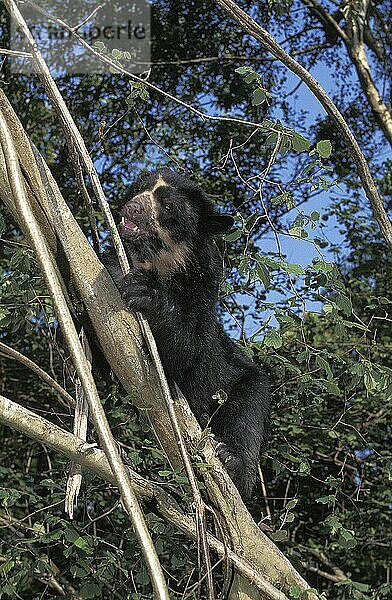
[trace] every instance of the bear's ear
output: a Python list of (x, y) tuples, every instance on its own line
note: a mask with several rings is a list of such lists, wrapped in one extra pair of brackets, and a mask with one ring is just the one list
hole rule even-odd
[(205, 220), (204, 225), (205, 229), (209, 234), (214, 235), (224, 234), (229, 232), (232, 227), (234, 223), (234, 219), (232, 216), (225, 214), (221, 214), (214, 212), (208, 214)]

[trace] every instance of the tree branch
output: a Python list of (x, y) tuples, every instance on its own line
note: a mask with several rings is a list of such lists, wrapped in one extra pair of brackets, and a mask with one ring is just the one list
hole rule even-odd
[[(0, 395), (0, 422), (57, 451), (115, 486), (116, 480), (104, 452), (97, 448), (93, 448), (74, 435), (64, 430), (31, 411)], [(128, 472), (135, 492), (140, 499), (150, 503), (155, 501), (158, 512), (165, 518), (193, 540), (197, 540), (197, 528), (195, 522), (181, 511), (174, 499), (158, 485), (145, 479), (128, 467)], [(265, 580), (257, 570), (252, 565), (229, 549), (212, 535), (208, 534), (207, 541), (210, 547), (222, 558), (228, 557), (230, 561), (238, 570), (261, 590), (266, 598), (273, 600), (288, 600), (287, 596)]]
[(45, 371), (42, 369), (34, 362), (24, 355), (0, 341), (0, 353), (19, 362), (35, 373), (57, 393), (71, 408), (75, 408), (75, 399), (56, 381)]
[(86, 359), (69, 309), (64, 297), (57, 268), (54, 264), (44, 236), (35, 218), (27, 196), (17, 154), (15, 150), (14, 143), (6, 119), (0, 110), (0, 140), (11, 190), (23, 229), (29, 231), (32, 247), (42, 270), (55, 307), (57, 316), (63, 332), (86, 399), (88, 403), (93, 421), (103, 447), (108, 458), (123, 499), (123, 503), (134, 528), (146, 561), (157, 597), (163, 600), (169, 600), (168, 592), (160, 563), (143, 515), (121, 459), (97, 391), (93, 377)]
[(366, 160), (358, 143), (341, 113), (321, 85), (307, 70), (288, 54), (284, 50), (274, 38), (231, 0), (213, 0), (218, 4), (249, 34), (258, 41), (295, 74), (300, 77), (315, 96), (332, 119), (345, 140), (357, 167), (364, 190), (372, 208), (373, 214), (388, 245), (392, 250), (392, 224), (389, 219)]

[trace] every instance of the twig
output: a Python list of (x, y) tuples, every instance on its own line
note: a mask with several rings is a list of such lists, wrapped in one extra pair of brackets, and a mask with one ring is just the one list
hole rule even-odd
[(148, 567), (157, 597), (165, 600), (169, 599), (167, 588), (159, 560), (134, 491), (130, 483), (128, 475), (120, 457), (103, 408), (96, 389), (95, 383), (83, 352), (78, 335), (62, 290), (60, 280), (51, 258), (46, 241), (32, 211), (26, 192), (13, 140), (2, 112), (0, 112), (0, 138), (11, 189), (20, 218), (25, 230), (29, 231), (31, 243), (44, 274), (47, 285), (52, 297), (58, 318), (65, 336), (72, 359), (83, 387), (83, 391), (88, 402), (93, 420), (101, 442), (110, 463), (123, 499), (124, 505), (132, 522)]
[(75, 26), (71, 29), (74, 31), (76, 31), (79, 29), (84, 25), (91, 19), (95, 16), (95, 15), (104, 5), (105, 4), (100, 4), (96, 7), (95, 7), (93, 11), (80, 22)]
[(267, 490), (263, 473), (259, 463), (258, 468), (259, 478), (265, 503), (266, 511), (268, 517), (271, 522), (272, 522), (272, 515), (268, 500), (268, 497)]
[(32, 58), (33, 57), (32, 53), (7, 49), (0, 48), (0, 55), (2, 55), (20, 57)]
[(71, 408), (75, 408), (75, 399), (59, 384), (45, 371), (34, 362), (16, 350), (8, 346), (2, 342), (0, 342), (0, 353), (13, 359), (16, 360), (37, 374), (41, 379), (55, 390), (66, 402)]
[(336, 582), (339, 581), (346, 580), (347, 576), (342, 569), (341, 569), (336, 565), (321, 551), (316, 548), (312, 548), (299, 544), (299, 549), (305, 552), (309, 553), (326, 566), (333, 571), (333, 575), (329, 574), (319, 570), (319, 569), (303, 563), (306, 569), (317, 573), (326, 578)]
[(94, 213), (93, 203), (88, 192), (83, 176), (83, 172), (81, 167), (79, 154), (72, 139), (68, 139), (68, 147), (77, 183), (85, 204), (90, 226), (91, 233), (94, 249), (98, 256), (100, 255), (100, 243), (98, 230)]

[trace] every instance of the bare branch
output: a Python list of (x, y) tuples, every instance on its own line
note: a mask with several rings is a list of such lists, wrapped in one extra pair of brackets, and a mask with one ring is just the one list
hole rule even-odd
[(299, 548), (302, 550), (312, 555), (319, 561), (324, 565), (328, 567), (334, 574), (327, 573), (305, 563), (305, 568), (310, 571), (318, 573), (322, 576), (335, 582), (345, 580), (349, 577), (336, 565), (321, 551), (316, 548), (312, 548), (304, 546), (300, 543)]
[(59, 384), (45, 371), (42, 369), (34, 362), (24, 355), (0, 341), (0, 353), (13, 359), (16, 360), (34, 372), (58, 394), (60, 395), (71, 408), (75, 408), (75, 399)]
[(0, 55), (12, 56), (19, 57), (31, 58), (34, 56), (30, 53), (21, 51), (17, 51), (13, 50), (0, 48)]
[(324, 29), (328, 28), (336, 33), (336, 36), (340, 37), (344, 42), (348, 41), (348, 38), (345, 32), (340, 26), (338, 21), (331, 15), (328, 12), (317, 0), (302, 0), (303, 4), (312, 12), (321, 23), (323, 25)]
[[(75, 390), (76, 404), (74, 414), (73, 432), (75, 436), (85, 441), (87, 440), (88, 424), (89, 409), (87, 400), (84, 394), (80, 379), (77, 377), (75, 384)], [(71, 462), (67, 482), (64, 507), (66, 512), (72, 521), (74, 512), (74, 507), (77, 503), (82, 483), (83, 474), (81, 465)], [(80, 339), (90, 371), (92, 367), (92, 353), (84, 329), (82, 328), (79, 335)]]

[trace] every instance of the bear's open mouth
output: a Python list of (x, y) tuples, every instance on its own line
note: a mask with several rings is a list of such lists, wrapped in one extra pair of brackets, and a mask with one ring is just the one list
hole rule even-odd
[(133, 221), (130, 220), (124, 217), (122, 217), (119, 225), (120, 233), (127, 236), (136, 236), (147, 233), (140, 227), (140, 226)]

